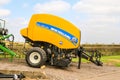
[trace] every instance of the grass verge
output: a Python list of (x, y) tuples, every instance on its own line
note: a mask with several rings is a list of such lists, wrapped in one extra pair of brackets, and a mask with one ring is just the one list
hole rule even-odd
[[(113, 65), (117, 67), (120, 67), (120, 55), (116, 55), (114, 56), (103, 56), (101, 59), (101, 60), (104, 64)], [(91, 62), (82, 58), (82, 63), (84, 63)], [(73, 58), (72, 61), (74, 62), (78, 62), (78, 58)]]

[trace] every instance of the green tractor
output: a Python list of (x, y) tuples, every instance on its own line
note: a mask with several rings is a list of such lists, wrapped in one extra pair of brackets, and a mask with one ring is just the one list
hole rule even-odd
[(12, 37), (12, 42), (14, 40), (14, 36), (12, 34), (8, 34), (8, 29), (5, 29), (5, 20), (1, 19), (0, 20), (0, 54), (8, 53), (11, 57), (11, 60), (15, 55), (16, 57), (16, 53), (11, 50), (10, 49), (6, 47), (6, 43), (5, 40), (11, 37)]

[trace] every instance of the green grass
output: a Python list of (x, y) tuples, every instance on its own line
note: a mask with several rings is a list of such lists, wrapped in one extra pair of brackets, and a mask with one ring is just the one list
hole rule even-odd
[(103, 56), (101, 60), (102, 61), (104, 62), (102, 63), (114, 65), (115, 66), (120, 67), (120, 55), (116, 55), (114, 56)]
[[(119, 67), (120, 67), (120, 55), (116, 55), (114, 56), (103, 56), (101, 59), (101, 60), (104, 64), (113, 65)], [(73, 58), (72, 61), (74, 62), (78, 62), (78, 58)], [(85, 63), (90, 62), (88, 60), (82, 59), (82, 62)]]
[[(84, 63), (90, 62), (87, 60), (82, 58), (82, 60), (80, 60)], [(78, 62), (78, 58), (73, 58), (72, 61), (74, 62)]]
[(104, 56), (100, 59), (104, 62), (108, 62), (112, 60), (116, 60), (120, 61), (120, 55), (116, 55), (114, 56)]
[(116, 63), (115, 66), (120, 67), (120, 63)]

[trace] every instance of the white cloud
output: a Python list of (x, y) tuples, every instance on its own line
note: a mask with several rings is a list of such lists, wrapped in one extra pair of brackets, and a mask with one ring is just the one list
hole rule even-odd
[(111, 43), (115, 42), (116, 43), (120, 43), (120, 37), (117, 36), (119, 36), (120, 28), (120, 14), (119, 16), (120, 12), (120, 4), (119, 6), (120, 0), (80, 0), (79, 2), (75, 4), (72, 8), (76, 13), (78, 13), (76, 16), (75, 14), (76, 18), (76, 22), (80, 29), (81, 29), (82, 33), (82, 39), (81, 39), (84, 44), (86, 42), (91, 43)]
[(68, 11), (70, 8), (71, 7), (70, 4), (64, 1), (60, 0), (51, 0), (50, 2), (42, 3), (37, 3), (34, 7), (34, 11), (37, 12), (42, 13), (46, 12), (51, 13), (56, 13)]
[(0, 6), (1, 6), (10, 2), (12, 0), (0, 0)]
[(9, 25), (14, 27), (14, 26), (18, 27), (22, 27), (23, 25), (25, 28), (28, 22), (28, 20), (26, 20), (26, 19), (22, 17), (17, 17), (19, 18), (7, 19), (7, 21)]
[(11, 15), (9, 14), (11, 13), (10, 10), (6, 9), (0, 9), (0, 17)]
[(120, 13), (120, 4), (119, 6), (120, 0), (98, 0), (100, 1), (96, 0), (82, 0), (80, 1), (73, 6), (73, 9), (77, 11), (78, 12), (84, 13), (99, 14), (107, 14), (110, 13), (108, 14), (116, 13), (116, 12)]
[[(8, 16), (11, 12), (10, 10), (6, 9), (0, 8), (0, 17)], [(9, 3), (11, 0), (0, 0), (0, 7), (4, 5)]]
[(28, 25), (28, 21), (30, 20), (28, 20), (23, 17), (20, 17), (16, 18), (11, 18), (13, 19), (10, 18), (6, 19), (6, 27), (9, 31), (9, 34), (13, 34), (15, 37), (15, 41), (21, 42), (22, 40), (24, 43), (24, 38), (21, 36), (20, 31), (22, 29), (27, 27)]

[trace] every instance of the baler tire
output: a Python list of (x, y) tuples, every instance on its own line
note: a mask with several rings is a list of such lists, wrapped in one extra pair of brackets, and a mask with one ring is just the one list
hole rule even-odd
[(27, 64), (32, 67), (39, 68), (43, 65), (45, 64), (47, 58), (46, 57), (46, 52), (41, 48), (38, 47), (34, 47), (28, 51), (25, 57)]

